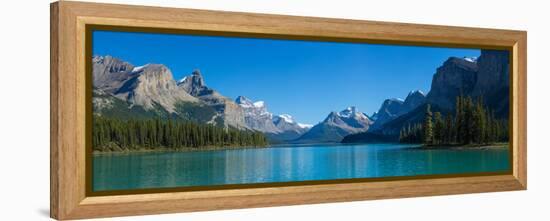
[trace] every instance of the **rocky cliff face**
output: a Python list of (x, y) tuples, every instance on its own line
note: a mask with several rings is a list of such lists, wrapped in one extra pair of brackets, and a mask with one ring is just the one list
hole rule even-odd
[(162, 106), (166, 110), (171, 113), (175, 112), (175, 106), (177, 102), (198, 102), (197, 99), (177, 87), (170, 71), (166, 66), (158, 64), (149, 64), (138, 68), (134, 68), (131, 73), (132, 77), (125, 81), (120, 88), (115, 91), (114, 95), (133, 104), (142, 106), (146, 109), (153, 109), (155, 104)]
[(481, 54), (477, 62), (479, 68), (478, 71), (478, 79), (474, 88), (471, 96), (476, 97), (483, 97), (485, 102), (488, 106), (490, 108), (494, 110), (497, 117), (507, 117), (509, 114), (509, 80), (510, 76), (509, 63), (509, 54), (507, 51), (491, 50), (482, 50)]
[[(93, 60), (94, 92), (94, 106), (99, 113), (116, 113), (117, 118), (124, 115), (154, 116), (160, 114), (164, 116), (173, 115), (186, 119), (225, 125), (241, 129), (246, 129), (243, 110), (230, 99), (207, 87), (202, 76), (198, 70), (178, 83), (174, 80), (171, 72), (166, 66), (159, 64), (149, 64), (138, 67), (110, 56), (95, 56)], [(118, 105), (113, 105), (113, 97), (123, 102), (114, 102)]]
[(432, 104), (436, 104), (442, 108), (452, 109), (455, 105), (456, 97), (462, 94), (465, 95), (470, 94), (473, 90), (477, 80), (478, 75), (477, 73), (478, 69), (477, 62), (471, 59), (464, 59), (452, 57), (445, 61), (442, 66), (438, 68), (432, 79), (431, 89), (427, 97), (427, 101)]
[(486, 96), (489, 94), (493, 94), (503, 88), (509, 87), (509, 54), (507, 51), (489, 50), (482, 50), (480, 57), (477, 59), (478, 71), (478, 77), (476, 83), (472, 92), (472, 96)]
[(469, 58), (451, 58), (444, 63), (437, 71), (433, 78), (431, 90), (427, 97), (428, 103), (438, 106), (443, 109), (454, 109), (456, 98), (460, 94), (474, 98), (483, 97), (485, 103), (501, 117), (505, 117), (508, 113), (509, 85), (509, 52), (500, 50), (481, 50), (481, 54), (477, 59)]
[(430, 91), (426, 97), (424, 104), (410, 110), (389, 121), (385, 122), (382, 126), (374, 128), (366, 134), (364, 134), (360, 137), (372, 137), (373, 134), (377, 136), (381, 135), (396, 138), (401, 128), (406, 125), (418, 123), (422, 121), (425, 113), (426, 105), (430, 104), (433, 112), (438, 111), (445, 114), (454, 113), (456, 98), (458, 95), (469, 96), (475, 99), (482, 97), (489, 109), (494, 110), (497, 118), (507, 118), (509, 111), (509, 52), (497, 50), (481, 50), (480, 58), (461, 58), (451, 57), (439, 67), (433, 77)]
[(170, 113), (175, 113), (175, 106), (177, 102), (195, 102), (199, 101), (184, 91), (178, 89), (169, 69), (163, 65), (155, 64), (148, 64), (140, 67), (136, 67), (131, 64), (109, 56), (95, 56), (93, 59), (93, 85), (96, 91), (102, 91), (98, 93), (107, 93), (124, 101), (128, 102), (132, 105), (138, 105), (149, 111), (157, 107), (154, 105), (159, 105)]
[(360, 112), (354, 107), (349, 107), (341, 112), (332, 112), (326, 117), (324, 121), (314, 126), (306, 133), (296, 140), (296, 142), (301, 143), (330, 142), (339, 142), (347, 135), (367, 131), (373, 122), (368, 118), (366, 114)]
[(113, 93), (117, 89), (127, 80), (130, 78), (132, 71), (134, 67), (133, 65), (110, 56), (94, 56), (92, 61), (93, 65), (93, 87), (109, 93)]

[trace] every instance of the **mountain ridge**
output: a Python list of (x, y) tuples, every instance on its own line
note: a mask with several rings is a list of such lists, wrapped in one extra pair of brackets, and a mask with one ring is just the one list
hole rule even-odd
[(275, 115), (268, 111), (266, 103), (263, 101), (253, 101), (243, 96), (238, 96), (235, 101), (245, 112), (245, 122), (250, 128), (267, 134), (270, 139), (276, 142), (284, 142), (298, 138), (310, 128), (306, 127), (295, 121), (291, 115), (287, 114)]
[(371, 119), (365, 114), (361, 112), (354, 106), (351, 106), (339, 112), (331, 111), (323, 121), (315, 125), (307, 132), (294, 141), (292, 142), (301, 143), (306, 143), (339, 142), (347, 135), (355, 133), (367, 131), (372, 123)]

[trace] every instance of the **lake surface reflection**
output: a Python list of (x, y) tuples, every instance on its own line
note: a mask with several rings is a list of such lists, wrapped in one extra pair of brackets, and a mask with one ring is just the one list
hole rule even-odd
[(279, 182), (379, 177), (490, 172), (504, 172), (510, 170), (508, 148), (459, 150), (421, 149), (413, 145), (391, 144), (367, 144), (353, 145), (331, 144), (332, 145), (282, 146), (265, 148), (220, 150), (185, 152), (160, 152), (93, 155), (93, 191), (173, 187), (201, 186), (231, 184)]

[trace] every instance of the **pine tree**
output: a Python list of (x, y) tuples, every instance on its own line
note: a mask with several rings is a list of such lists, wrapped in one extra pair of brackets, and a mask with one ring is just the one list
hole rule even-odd
[(462, 95), (456, 98), (456, 103), (455, 126), (454, 133), (456, 136), (456, 140), (459, 141), (463, 140), (464, 134), (464, 104)]
[(444, 127), (444, 122), (442, 116), (440, 112), (435, 112), (434, 115), (434, 119), (433, 138), (433, 143), (435, 144), (439, 144), (443, 143), (444, 131), (445, 125)]
[(424, 126), (424, 144), (429, 145), (433, 144), (433, 130), (432, 117), (432, 113), (430, 109), (430, 105), (428, 104), (427, 106), (425, 119)]
[(428, 105), (423, 123), (411, 125), (410, 123), (402, 128), (400, 132), (400, 142), (409, 143), (423, 143), (427, 145), (435, 144), (440, 145), (469, 144), (484, 145), (496, 142), (507, 142), (509, 138), (508, 123), (507, 119), (496, 119), (494, 112), (483, 105), (483, 97), (479, 97), (474, 104), (471, 97), (458, 96), (456, 99), (456, 109), (454, 115), (454, 122), (452, 116), (448, 113), (444, 120), (441, 112), (435, 112), (432, 117), (431, 107)]
[(200, 148), (210, 146), (264, 146), (268, 144), (267, 140), (263, 134), (258, 132), (240, 131), (236, 129), (220, 128), (206, 124), (199, 124), (191, 122), (171, 120), (172, 119), (162, 120), (158, 119), (150, 120), (138, 120), (132, 119), (125, 121), (97, 116), (94, 115), (92, 135), (93, 149), (101, 151), (106, 150), (107, 147), (114, 144), (126, 149), (149, 148), (174, 148), (191, 147)]
[(454, 143), (454, 139), (455, 135), (454, 134), (452, 118), (451, 114), (447, 114), (445, 122), (445, 131), (446, 129), (444, 143), (447, 144), (449, 144)]

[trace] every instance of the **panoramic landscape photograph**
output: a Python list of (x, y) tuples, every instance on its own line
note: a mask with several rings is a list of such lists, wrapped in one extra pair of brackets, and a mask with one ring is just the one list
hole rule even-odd
[(510, 53), (505, 50), (316, 41), (94, 30), (92, 36), (91, 74), (92, 78), (91, 179), (93, 192), (188, 187), (212, 187), (239, 184), (256, 184), (377, 178), (410, 178), (430, 176), (457, 176), (505, 173), (511, 171), (509, 135), (510, 89)]

